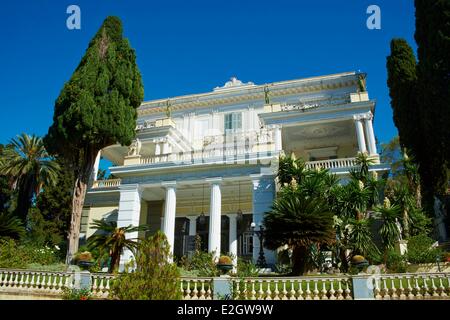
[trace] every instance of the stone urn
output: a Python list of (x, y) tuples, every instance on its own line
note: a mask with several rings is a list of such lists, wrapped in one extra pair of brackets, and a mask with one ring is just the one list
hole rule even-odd
[(356, 255), (352, 257), (351, 261), (351, 265), (355, 267), (360, 272), (362, 271), (369, 266), (369, 262), (362, 256), (360, 255)]
[(218, 261), (216, 266), (218, 270), (220, 270), (222, 275), (226, 275), (229, 271), (233, 269), (233, 262), (231, 258), (227, 256), (221, 256)]

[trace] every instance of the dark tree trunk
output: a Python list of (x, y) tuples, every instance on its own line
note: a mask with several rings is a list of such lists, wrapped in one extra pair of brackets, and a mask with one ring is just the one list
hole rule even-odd
[(17, 205), (15, 211), (16, 214), (23, 222), (25, 226), (27, 221), (28, 212), (31, 206), (33, 195), (34, 187), (30, 178), (26, 176), (20, 183), (18, 190), (17, 199)]
[(292, 274), (295, 275), (302, 275), (306, 272), (307, 252), (307, 248), (304, 246), (295, 246), (293, 250), (293, 255), (292, 257), (293, 261)]
[(91, 149), (86, 154), (84, 164), (84, 168), (80, 169), (77, 177), (76, 177), (73, 195), (71, 220), (70, 227), (68, 234), (68, 246), (66, 258), (66, 264), (71, 264), (73, 257), (78, 250), (79, 244), (79, 237), (81, 221), (82, 212), (84, 204), (87, 189), (92, 170), (94, 165), (97, 152)]
[(111, 263), (109, 267), (109, 272), (111, 273), (118, 269), (120, 262), (120, 252), (113, 252), (111, 256)]

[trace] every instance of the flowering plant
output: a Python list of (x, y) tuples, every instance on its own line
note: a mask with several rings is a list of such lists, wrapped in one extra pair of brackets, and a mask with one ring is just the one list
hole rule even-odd
[(72, 288), (72, 289), (65, 287), (63, 290), (63, 299), (66, 300), (89, 300), (92, 298), (92, 294), (90, 290), (88, 289), (78, 289)]

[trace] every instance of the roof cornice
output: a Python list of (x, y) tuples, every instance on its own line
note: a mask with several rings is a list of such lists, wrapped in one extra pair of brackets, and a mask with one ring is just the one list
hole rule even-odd
[(255, 100), (264, 100), (264, 90), (268, 87), (270, 91), (270, 98), (296, 94), (314, 92), (324, 90), (330, 90), (357, 85), (359, 72), (347, 72), (336, 74), (277, 82), (260, 85), (245, 86), (231, 90), (218, 90), (206, 93), (187, 95), (163, 99), (154, 100), (142, 103), (138, 110), (139, 116), (165, 112), (170, 99), (170, 105), (171, 111), (176, 111), (197, 108), (203, 108), (220, 105), (225, 105), (245, 102)]

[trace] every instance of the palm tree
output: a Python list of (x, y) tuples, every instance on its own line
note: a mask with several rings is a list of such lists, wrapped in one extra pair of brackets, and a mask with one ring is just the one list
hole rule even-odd
[(371, 158), (370, 157), (366, 152), (362, 153), (359, 153), (356, 158), (355, 160), (357, 168), (357, 169), (350, 170), (350, 175), (357, 180), (361, 180), (365, 183), (369, 177), (369, 172), (370, 166), (372, 166), (375, 162), (375, 160)]
[(307, 269), (307, 265), (308, 249), (313, 245), (332, 244), (335, 240), (335, 231), (333, 227), (333, 214), (328, 210), (328, 206), (322, 199), (309, 197), (297, 192), (290, 187), (286, 187), (281, 193), (281, 195), (274, 203), (271, 211), (267, 212), (264, 217), (265, 235), (265, 246), (270, 249), (274, 249), (287, 244), (293, 251), (293, 264), (292, 273), (296, 275), (303, 274)]
[(379, 206), (375, 208), (375, 212), (377, 213), (376, 217), (381, 220), (382, 223), (379, 232), (383, 245), (385, 249), (385, 263), (387, 258), (387, 252), (393, 248), (395, 244), (401, 237), (401, 231), (398, 225), (398, 221), (401, 216), (401, 208), (397, 205), (390, 205), (389, 201), (385, 201), (385, 203), (383, 206)]
[(403, 237), (408, 238), (410, 234), (409, 229), (410, 231), (410, 225), (411, 219), (409, 213), (414, 210), (415, 204), (415, 200), (414, 196), (410, 192), (410, 191), (406, 186), (402, 185), (398, 185), (394, 187), (393, 198), (393, 204), (399, 206), (402, 214), (402, 220), (401, 218), (403, 229)]
[(349, 222), (350, 229), (349, 234), (349, 238), (348, 242), (352, 250), (352, 255), (361, 255), (365, 257), (371, 257), (378, 256), (380, 253), (378, 249), (374, 243), (372, 239), (372, 234), (370, 228), (371, 222), (372, 222), (370, 218), (366, 219), (350, 219)]
[(99, 249), (100, 255), (107, 254), (111, 257), (111, 263), (109, 267), (109, 273), (115, 270), (119, 267), (120, 257), (125, 248), (135, 253), (135, 251), (138, 246), (137, 238), (127, 238), (126, 235), (134, 232), (147, 231), (148, 227), (147, 225), (135, 226), (117, 227), (117, 221), (107, 221), (104, 219), (99, 220), (94, 220), (91, 228), (98, 230), (95, 234), (88, 238), (87, 245), (90, 250)]
[(421, 208), (421, 202), (422, 194), (421, 196), (420, 176), (418, 170), (418, 165), (415, 164), (414, 159), (407, 154), (406, 148), (403, 153), (403, 162), (404, 172), (407, 178), (408, 182), (408, 186), (410, 190), (414, 195), (416, 203), (415, 204), (417, 208)]
[(12, 214), (12, 213), (3, 212), (1, 213), (0, 214), (0, 239), (3, 238), (9, 238), (18, 239), (25, 235), (25, 229), (21, 220), (17, 217)]
[(294, 152), (289, 156), (283, 156), (285, 155), (280, 156), (279, 160), (278, 179), (279, 183), (283, 186), (284, 184), (289, 183), (294, 179), (298, 182), (300, 182), (306, 174), (305, 165), (304, 160), (296, 158)]
[(57, 180), (59, 167), (57, 163), (50, 158), (44, 146), (42, 139), (34, 135), (30, 136), (23, 133), (17, 137), (11, 140), (9, 144), (3, 150), (0, 165), (0, 175), (9, 176), (13, 189), (18, 189), (17, 207), (16, 210), (18, 216), (25, 222), (34, 195), (37, 196), (45, 185), (54, 185)]

